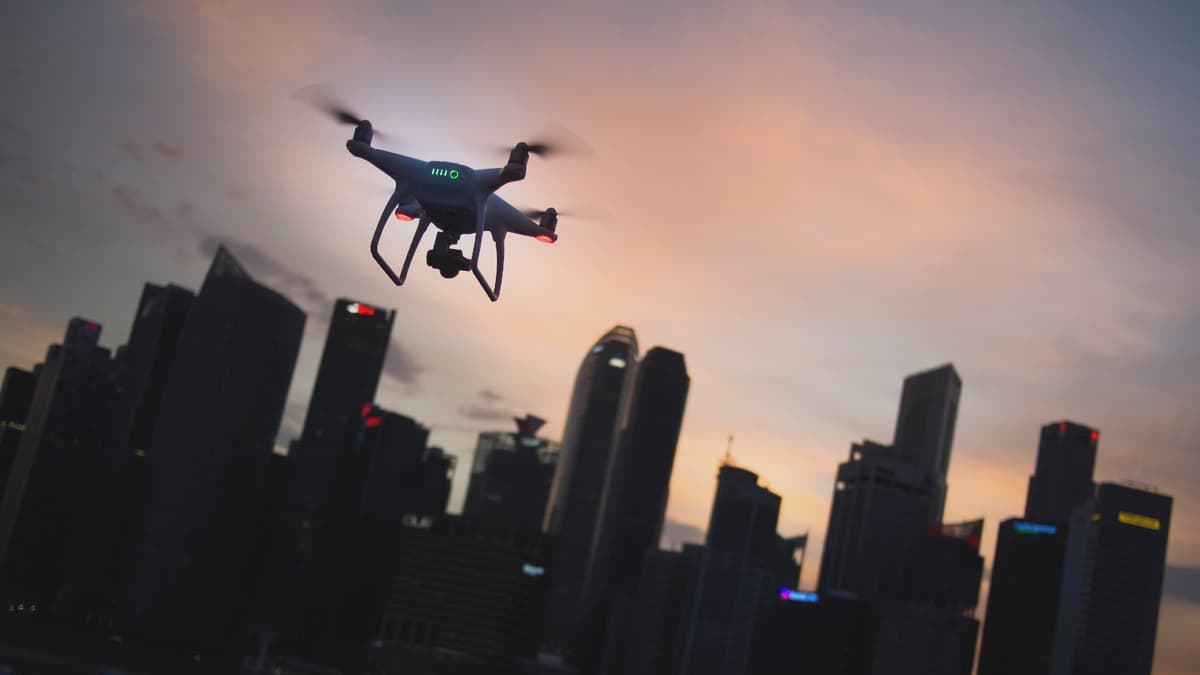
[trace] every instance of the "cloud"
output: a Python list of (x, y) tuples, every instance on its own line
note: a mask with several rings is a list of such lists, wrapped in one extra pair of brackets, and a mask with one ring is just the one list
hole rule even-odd
[(492, 402), (502, 400), (503, 396), (491, 390), (485, 388), (479, 392), (480, 398), (485, 401)]
[(1165, 572), (1163, 587), (1163, 595), (1189, 602), (1200, 606), (1200, 566), (1167, 565)]
[(514, 417), (513, 413), (506, 409), (472, 403), (464, 403), (458, 409), (458, 414), (465, 418), (478, 421), (495, 421), (508, 420)]
[(151, 149), (161, 157), (172, 162), (178, 163), (183, 159), (184, 153), (182, 147), (176, 145), (172, 145), (161, 140), (155, 140), (150, 143)]
[(138, 188), (125, 185), (121, 185), (112, 188), (110, 192), (115, 198), (118, 209), (126, 216), (136, 223), (151, 226), (159, 230), (168, 231), (172, 228), (162, 211), (151, 203), (145, 194)]
[(399, 383), (410, 386), (416, 385), (419, 377), (426, 370), (419, 365), (417, 360), (410, 350), (396, 339), (392, 337), (384, 366), (383, 375)]

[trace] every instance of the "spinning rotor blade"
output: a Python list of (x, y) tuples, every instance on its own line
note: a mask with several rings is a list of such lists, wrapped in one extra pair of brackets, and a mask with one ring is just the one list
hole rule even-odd
[[(561, 127), (559, 127), (551, 131), (523, 141), (530, 153), (543, 158), (547, 158), (568, 155), (593, 155), (591, 148), (575, 134)], [(513, 147), (508, 146), (503, 148), (497, 148), (498, 152), (508, 153)]]
[[(333, 118), (337, 123), (347, 125), (356, 126), (364, 121), (362, 117), (350, 110), (348, 106), (341, 102), (323, 87), (319, 86), (311, 86), (297, 92), (297, 97)], [(377, 128), (373, 128), (374, 135), (382, 139), (387, 139), (388, 135), (380, 132)]]

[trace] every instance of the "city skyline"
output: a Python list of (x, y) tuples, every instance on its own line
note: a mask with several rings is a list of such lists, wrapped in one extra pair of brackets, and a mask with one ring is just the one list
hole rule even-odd
[[(281, 441), (298, 436), (334, 297), (358, 297), (398, 312), (379, 403), (431, 426), (431, 441), (468, 462), (478, 430), (508, 428), (508, 416), (532, 412), (548, 419), (546, 436), (560, 438), (579, 350), (614, 323), (634, 326), (646, 344), (664, 344), (687, 355), (693, 383), (670, 492), (668, 519), (702, 530), (728, 432), (736, 436), (732, 455), (783, 495), (780, 531), (812, 533), (811, 560), (819, 560), (836, 469), (851, 441), (888, 442), (902, 377), (949, 360), (965, 380), (944, 517), (948, 522), (985, 517), (982, 553), (990, 567), (1000, 520), (1021, 514), (1042, 424), (1064, 418), (1101, 431), (1095, 480), (1143, 479), (1177, 498), (1168, 564), (1200, 567), (1198, 420), (1197, 273), (1187, 261), (1195, 250), (1194, 139), (1182, 121), (1195, 111), (1194, 46), (1180, 38), (1197, 25), (1194, 14), (1101, 8), (1086, 16), (1062, 10), (917, 12), (797, 9), (762, 2), (739, 17), (714, 8), (697, 9), (691, 22), (653, 9), (574, 10), (555, 20), (524, 6), (451, 15), (440, 9), (396, 11), (390, 26), (417, 22), (434, 30), (389, 41), (360, 14), (299, 6), (286, 17), (261, 8), (233, 17), (208, 4), (167, 11), (148, 6), (6, 9), (0, 91), (16, 104), (0, 115), (0, 218), (11, 240), (0, 255), (0, 366), (31, 367), (77, 314), (104, 323), (103, 346), (123, 344), (142, 283), (197, 285), (217, 240), (224, 240), (255, 277), (303, 306), (309, 317)], [(561, 223), (555, 246), (512, 247), (504, 300), (487, 308), (469, 285), (425, 274), (394, 290), (365, 256), (369, 230), (384, 197), (343, 152), (344, 133), (292, 101), (293, 91), (315, 81), (333, 81), (408, 151), (485, 161), (479, 144), (507, 144), (543, 118), (562, 122), (596, 149), (592, 162), (531, 163), (530, 173), (546, 180), (513, 191), (528, 206), (579, 204), (592, 220)], [(1164, 598), (1159, 652), (1178, 629), (1176, 665), (1197, 652), (1178, 637), (1200, 625), (1194, 598)], [(449, 54), (428, 73), (396, 75), (390, 63), (440, 47)], [(504, 34), (529, 24), (558, 37), (510, 49)], [(500, 54), (492, 82), (468, 71), (482, 53)], [(923, 36), (970, 28), (974, 46), (957, 37), (924, 45)], [(411, 76), (426, 98), (416, 100), (388, 85)], [(728, 65), (704, 61), (702, 47), (721, 43)], [(561, 25), (589, 19), (596, 29), (586, 39)], [(460, 509), (467, 471), (455, 480), (452, 510)], [(593, 56), (574, 55), (567, 38), (584, 39)], [(646, 185), (676, 169), (700, 174)], [(644, 42), (641, 31), (655, 28), (674, 36)], [(316, 58), (345, 47), (334, 67)], [(815, 587), (816, 565), (808, 565), (802, 585)], [(286, 44), (299, 33), (313, 54)], [(713, 196), (698, 204), (682, 185)], [(638, 10), (643, 28), (621, 20)], [(624, 91), (605, 83), (624, 73)], [(893, 49), (908, 56), (883, 65)]]

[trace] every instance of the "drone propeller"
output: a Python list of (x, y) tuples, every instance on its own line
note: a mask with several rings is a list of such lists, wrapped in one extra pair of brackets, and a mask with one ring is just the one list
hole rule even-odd
[[(547, 212), (547, 210), (535, 209), (523, 209), (521, 212), (528, 217), (537, 220), (542, 218)], [(557, 209), (555, 209), (555, 213), (560, 216), (565, 215), (569, 215), (570, 211), (565, 214)]]
[[(547, 158), (568, 155), (592, 155), (592, 149), (575, 134), (564, 128), (558, 127), (550, 132), (541, 134), (534, 138), (522, 141), (529, 153), (543, 158)], [(497, 152), (507, 153), (512, 150), (512, 146), (496, 147)]]
[[(297, 92), (297, 96), (308, 104), (327, 114), (339, 124), (357, 126), (364, 121), (362, 117), (350, 110), (348, 106), (341, 102), (323, 87), (314, 85), (303, 89)], [(389, 138), (387, 134), (380, 133), (378, 129), (374, 129), (374, 135), (382, 139)]]

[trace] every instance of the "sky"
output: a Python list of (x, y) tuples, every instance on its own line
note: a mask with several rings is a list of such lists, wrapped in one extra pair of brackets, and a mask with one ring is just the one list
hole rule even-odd
[[(782, 496), (781, 534), (812, 534), (802, 586), (814, 586), (836, 469), (858, 439), (890, 442), (903, 376), (951, 361), (965, 383), (949, 476), (946, 519), (986, 518), (982, 551), (990, 566), (998, 521), (1021, 513), (1041, 424), (1066, 418), (1101, 429), (1096, 478), (1146, 482), (1175, 498), (1164, 603), (1155, 673), (1183, 673), (1200, 658), (1200, 539), (1200, 129), (1200, 12), (1193, 3), (1088, 3), (1086, 8), (1024, 3), (691, 2), (615, 0), (603, 3), (195, 2), (48, 1), (0, 6), (0, 366), (31, 367), (77, 314), (103, 323), (105, 346), (125, 341), (142, 283), (174, 283), (197, 289), (217, 243), (224, 243), (256, 279), (286, 294), (310, 316), (279, 439), (284, 443), (301, 427), (334, 297), (350, 297), (398, 311), (378, 402), (431, 426), (431, 440), (460, 457), (451, 510), (461, 505), (477, 429), (509, 429), (511, 415), (533, 413), (547, 419), (546, 435), (560, 435), (575, 373), (590, 345), (616, 323), (634, 327), (644, 351), (657, 344), (685, 353), (692, 384), (671, 484), (668, 538), (702, 537), (728, 435), (734, 434), (732, 456)], [(333, 91), (390, 135), (383, 147), (415, 156), (485, 166), (503, 164), (506, 145), (544, 133), (572, 138), (588, 151), (531, 163), (526, 181), (504, 187), (501, 194), (520, 206), (563, 209), (555, 245), (509, 239), (503, 296), (493, 305), (468, 275), (447, 281), (418, 263), (403, 288), (394, 288), (368, 255), (369, 236), (390, 191), (387, 179), (343, 149), (348, 132), (299, 102), (296, 92), (315, 84)], [(399, 260), (412, 230), (397, 222), (384, 236), (384, 253)]]

